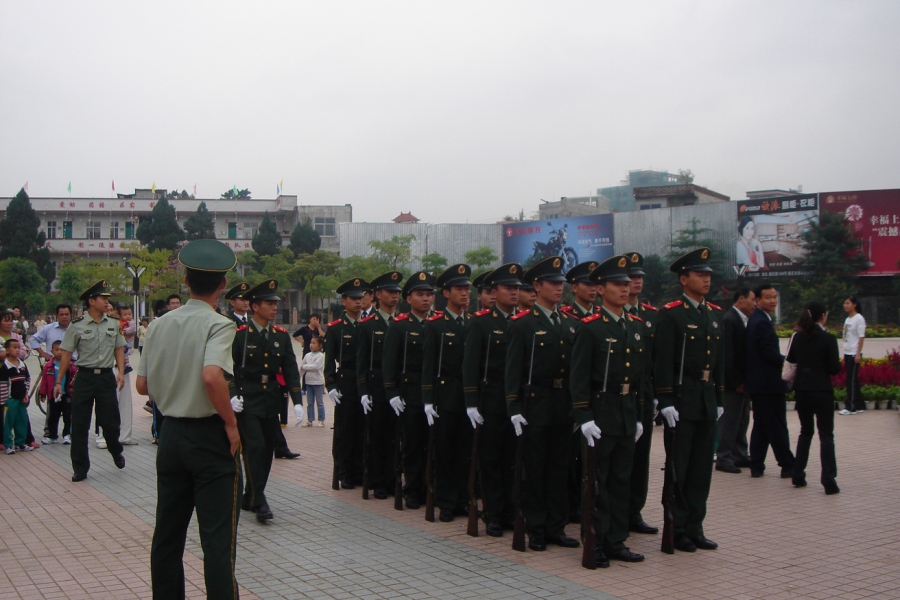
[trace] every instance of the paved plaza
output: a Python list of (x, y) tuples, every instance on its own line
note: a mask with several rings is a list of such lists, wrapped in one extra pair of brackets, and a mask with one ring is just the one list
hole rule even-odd
[[(763, 479), (714, 472), (705, 533), (720, 544), (720, 550), (666, 555), (659, 551), (660, 536), (632, 536), (627, 545), (648, 557), (643, 564), (613, 563), (610, 568), (587, 571), (580, 566), (581, 551), (551, 547), (547, 552), (513, 552), (510, 531), (501, 540), (484, 536), (473, 538), (465, 535), (465, 518), (448, 524), (424, 522), (424, 509), (394, 511), (392, 499), (362, 501), (360, 491), (331, 490), (331, 420), (325, 428), (295, 428), (293, 414), (285, 433), (291, 448), (303, 455), (295, 461), (276, 460), (267, 494), (276, 519), (260, 526), (251, 513), (242, 513), (238, 534), (237, 577), (244, 598), (457, 598), (738, 599), (900, 598), (900, 460), (900, 417), (896, 411), (883, 410), (835, 418), (840, 495), (825, 496), (819, 482), (819, 464), (814, 445), (806, 489), (794, 489), (788, 480), (781, 480), (773, 458)], [(155, 446), (150, 443), (150, 415), (141, 408), (144, 398), (135, 395), (134, 428), (139, 445), (125, 447), (126, 469), (116, 470), (108, 453), (91, 445), (92, 467), (86, 482), (72, 484), (68, 446), (54, 445), (32, 452), (0, 457), (2, 547), (0, 551), (0, 599), (150, 598), (149, 550), (155, 516)], [(662, 526), (662, 430), (654, 428), (650, 502), (644, 514), (649, 523)], [(201, 554), (196, 525), (192, 524), (185, 557), (188, 598), (204, 597)], [(795, 412), (787, 416), (793, 441), (800, 429)], [(37, 431), (44, 419), (34, 406), (29, 410)], [(577, 525), (569, 525), (568, 534), (577, 535)]]

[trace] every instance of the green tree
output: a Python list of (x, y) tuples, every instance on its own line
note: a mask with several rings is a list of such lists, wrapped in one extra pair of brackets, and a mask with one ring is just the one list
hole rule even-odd
[(319, 234), (312, 225), (308, 216), (305, 221), (296, 225), (291, 235), (290, 241), (290, 245), (295, 255), (299, 257), (302, 254), (312, 254), (321, 247), (321, 238)]
[(23, 311), (42, 312), (45, 308), (47, 296), (46, 284), (37, 266), (33, 261), (19, 257), (13, 257), (0, 261), (0, 297), (9, 306), (20, 306)]
[(677, 179), (680, 184), (685, 185), (691, 185), (694, 180), (694, 175), (690, 169), (685, 170), (683, 169), (679, 169)]
[(251, 193), (249, 189), (238, 190), (236, 186), (232, 188), (221, 194), (221, 198), (226, 199), (251, 199)]
[[(715, 230), (699, 226), (700, 219), (692, 218), (690, 227), (678, 231), (671, 243), (667, 259), (671, 263), (686, 253), (699, 247), (708, 247), (711, 251), (711, 256), (709, 262), (714, 271), (711, 278), (709, 297), (711, 299), (719, 295), (725, 282), (731, 280), (732, 269), (726, 262), (725, 252), (720, 241), (715, 238)], [(681, 296), (682, 290), (677, 277), (665, 278), (672, 283), (665, 288), (664, 298), (677, 298)]]
[(373, 257), (376, 263), (382, 263), (388, 268), (384, 270), (400, 270), (408, 264), (411, 258), (411, 243), (415, 238), (414, 234), (404, 236), (393, 236), (391, 240), (383, 241), (371, 240), (368, 245), (375, 250)]
[(448, 264), (448, 260), (444, 257), (437, 253), (429, 253), (420, 258), (422, 264), (423, 270), (435, 273), (441, 272)]
[(257, 232), (253, 238), (251, 244), (255, 252), (261, 256), (271, 256), (277, 254), (282, 242), (281, 237), (274, 222), (270, 219), (267, 210)]
[(675, 277), (669, 270), (667, 266), (658, 255), (650, 255), (644, 257), (643, 268), (646, 274), (644, 278), (644, 285), (641, 298), (654, 306), (658, 307), (664, 303), (672, 300), (678, 296), (668, 297), (666, 291)]
[(812, 279), (833, 276), (847, 283), (851, 282), (857, 274), (865, 271), (868, 266), (868, 258), (861, 250), (863, 242), (856, 234), (842, 213), (829, 212), (822, 209), (818, 219), (812, 221), (809, 228), (802, 232), (802, 245), (805, 255), (799, 262), (809, 270)]
[(202, 239), (215, 239), (215, 223), (207, 207), (205, 202), (201, 202), (194, 213), (186, 220), (184, 227), (186, 235), (186, 239), (190, 241)]
[(54, 264), (50, 262), (50, 249), (45, 247), (46, 237), (44, 232), (40, 230), (40, 219), (34, 210), (26, 193), (23, 188), (8, 204), (5, 217), (0, 222), (0, 260), (14, 257), (26, 259), (35, 264), (39, 275), (44, 281), (45, 293), (56, 276)]
[(185, 190), (180, 191), (174, 190), (167, 193), (166, 198), (169, 199), (194, 199), (194, 195), (190, 194)]
[[(140, 280), (141, 285), (140, 294), (146, 297), (150, 302), (164, 298), (171, 294), (181, 294), (184, 290), (184, 274), (177, 262), (174, 251), (162, 249), (151, 250), (138, 244), (130, 244), (129, 248), (131, 255), (129, 262), (135, 268), (146, 268)], [(128, 275), (127, 286), (131, 290), (131, 279)]]
[(479, 248), (469, 251), (464, 254), (465, 263), (469, 265), (474, 270), (489, 266), (499, 258), (489, 246), (484, 246)]
[(130, 301), (131, 295), (131, 277), (123, 266), (113, 263), (101, 261), (87, 261), (77, 257), (73, 261), (63, 264), (59, 270), (59, 275), (56, 281), (56, 289), (65, 301), (76, 306), (83, 304), (79, 297), (88, 287), (101, 280), (106, 280), (114, 301)]
[(137, 239), (151, 250), (165, 249), (173, 251), (177, 249), (179, 243), (185, 239), (185, 233), (178, 224), (174, 207), (164, 198), (156, 203), (149, 218), (141, 222), (136, 232)]

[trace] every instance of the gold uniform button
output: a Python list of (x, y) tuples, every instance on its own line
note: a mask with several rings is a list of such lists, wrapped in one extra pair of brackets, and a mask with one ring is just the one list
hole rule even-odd
[(691, 338), (692, 340), (695, 339), (694, 336), (691, 336), (690, 340)]
[(564, 359), (566, 358), (565, 355), (561, 355), (561, 358)]
[(265, 366), (267, 369), (268, 365), (269, 364), (264, 364), (264, 368)]
[(267, 357), (268, 355), (268, 353), (264, 353), (264, 357)]
[(627, 376), (623, 379), (626, 381), (628, 381), (628, 377)]
[(710, 354), (710, 350), (707, 350), (707, 354)]
[(563, 368), (561, 369), (560, 370), (561, 373), (565, 373), (565, 369)]
[(630, 363), (628, 362), (626, 362), (625, 366), (628, 367), (630, 367)]
[(626, 351), (626, 353), (630, 353), (630, 348), (627, 348)]

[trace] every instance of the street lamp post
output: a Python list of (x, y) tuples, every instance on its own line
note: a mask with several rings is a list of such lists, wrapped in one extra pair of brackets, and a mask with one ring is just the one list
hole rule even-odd
[(146, 269), (146, 267), (142, 267), (136, 268), (130, 265), (126, 259), (126, 268), (132, 277), (133, 289), (133, 313), (136, 319), (140, 319), (144, 314), (140, 311), (141, 305), (139, 300), (140, 282), (140, 277)]

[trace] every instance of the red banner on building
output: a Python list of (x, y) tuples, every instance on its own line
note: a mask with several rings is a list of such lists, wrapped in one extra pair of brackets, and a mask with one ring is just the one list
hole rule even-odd
[(875, 190), (819, 193), (820, 209), (832, 212), (842, 212), (852, 225), (858, 236), (863, 242), (862, 249), (869, 258), (870, 267), (859, 275), (880, 276), (899, 273), (898, 261), (900, 257), (900, 189)]

